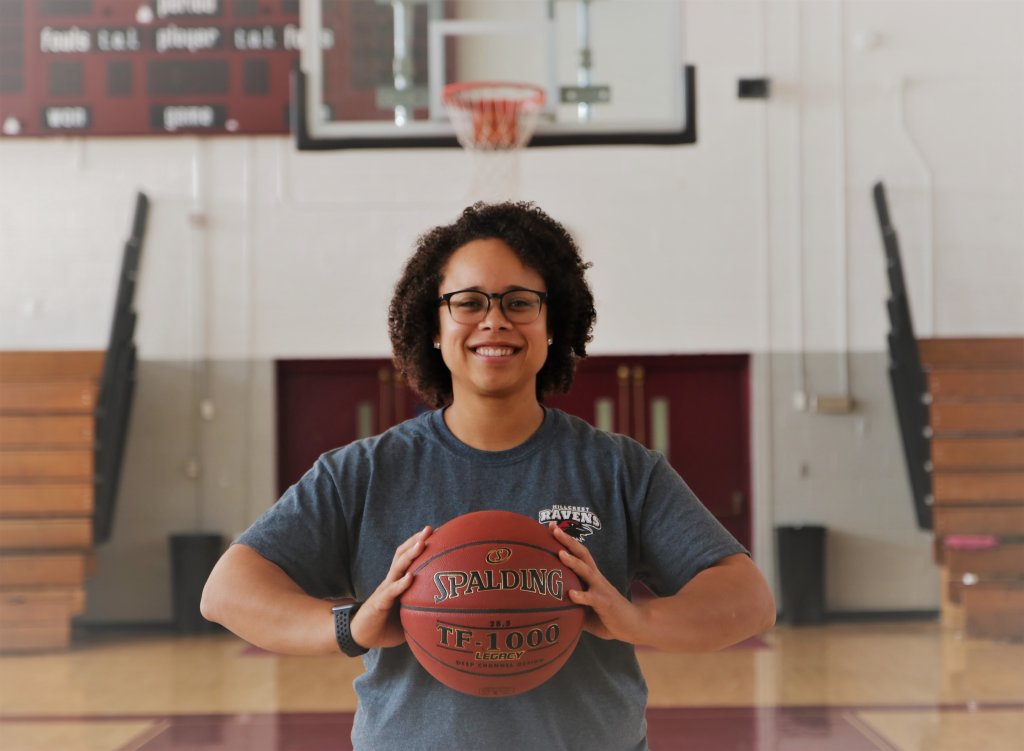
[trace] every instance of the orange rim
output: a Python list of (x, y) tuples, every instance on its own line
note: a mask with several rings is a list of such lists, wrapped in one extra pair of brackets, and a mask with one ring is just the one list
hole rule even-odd
[[(449, 107), (467, 108), (478, 102), (487, 101), (504, 106), (512, 105), (540, 107), (544, 105), (546, 98), (545, 90), (539, 86), (531, 84), (515, 82), (473, 81), (475, 82), (458, 82), (445, 85), (442, 91), (442, 103)], [(477, 92), (481, 92), (488, 89), (505, 90), (511, 90), (524, 95), (515, 97), (469, 97), (465, 95)]]
[(445, 86), (442, 93), (442, 102), (447, 109), (458, 139), (463, 146), (470, 149), (490, 151), (516, 149), (524, 146), (532, 135), (538, 114), (546, 99), (544, 90), (534, 84), (481, 81), (455, 83)]

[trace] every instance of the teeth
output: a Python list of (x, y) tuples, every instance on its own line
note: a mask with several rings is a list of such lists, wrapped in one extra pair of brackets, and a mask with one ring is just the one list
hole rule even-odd
[(511, 356), (515, 352), (514, 348), (506, 347), (480, 347), (475, 350), (477, 354), (484, 356), (490, 357)]

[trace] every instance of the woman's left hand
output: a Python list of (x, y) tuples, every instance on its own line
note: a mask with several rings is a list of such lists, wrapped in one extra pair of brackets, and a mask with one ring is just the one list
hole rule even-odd
[(583, 629), (602, 639), (615, 639), (636, 644), (638, 634), (642, 633), (642, 611), (622, 594), (602, 575), (590, 551), (580, 542), (559, 528), (556, 523), (552, 522), (548, 525), (556, 540), (566, 548), (559, 553), (562, 562), (575, 573), (586, 586), (586, 590), (570, 590), (568, 594), (573, 603), (588, 607)]

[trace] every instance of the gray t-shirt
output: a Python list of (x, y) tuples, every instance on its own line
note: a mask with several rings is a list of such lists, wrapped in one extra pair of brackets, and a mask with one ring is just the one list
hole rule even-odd
[[(547, 408), (542, 427), (522, 445), (500, 453), (477, 450), (457, 440), (447, 427), (441, 411), (429, 412), (378, 435), (324, 454), (299, 482), (237, 539), (280, 567), (311, 596), (367, 598), (385, 577), (398, 544), (428, 524), (436, 527), (457, 516), (477, 510), (498, 509), (561, 522), (590, 549), (603, 575), (625, 595), (637, 579), (659, 595), (672, 595), (700, 571), (726, 556), (746, 551), (701, 504), (663, 456), (626, 437), (598, 430), (565, 412)], [(584, 635), (566, 665), (549, 681), (527, 693), (498, 699), (467, 696), (443, 686), (420, 666), (406, 645), (372, 650), (364, 657), (365, 671), (354, 683), (359, 698), (352, 739), (356, 751), (457, 751), (523, 749), (554, 751), (641, 751), (647, 748), (645, 712), (647, 689), (631, 644)]]

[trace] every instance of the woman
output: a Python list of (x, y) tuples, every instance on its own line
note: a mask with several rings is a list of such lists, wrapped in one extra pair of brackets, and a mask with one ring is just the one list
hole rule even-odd
[[(595, 317), (584, 261), (567, 230), (531, 203), (470, 206), (457, 221), (424, 234), (397, 285), (390, 308), (389, 327), (397, 367), (436, 410), (322, 456), (312, 469), (229, 548), (211, 575), (203, 596), (202, 613), (257, 646), (290, 654), (364, 654), (365, 672), (354, 683), (360, 701), (353, 729), (354, 749), (572, 749), (630, 751), (646, 748), (646, 688), (633, 649), (638, 643), (663, 650), (691, 651), (720, 649), (771, 627), (775, 606), (762, 576), (743, 549), (704, 508), (660, 454), (543, 405), (543, 396), (570, 388), (576, 359), (585, 356)], [(587, 524), (548, 527), (565, 549), (561, 556), (587, 586), (568, 595), (587, 610), (586, 630), (568, 663), (543, 686), (513, 697), (483, 700), (445, 688), (420, 667), (405, 643), (396, 604), (411, 582), (409, 568), (436, 524), (483, 507), (515, 511), (541, 520), (559, 517), (558, 510), (584, 511)], [(634, 580), (644, 581), (659, 597), (634, 603), (627, 597)], [(354, 598), (356, 606), (332, 610), (329, 598)]]

